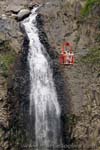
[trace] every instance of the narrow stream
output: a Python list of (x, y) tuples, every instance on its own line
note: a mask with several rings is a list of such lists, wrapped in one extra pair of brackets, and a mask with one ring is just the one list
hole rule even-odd
[[(45, 150), (52, 149), (54, 150), (58, 148), (56, 147), (61, 144), (62, 139), (61, 136), (60, 117), (61, 113), (59, 104), (58, 102), (56, 90), (53, 79), (52, 70), (50, 67), (49, 63), (44, 53), (46, 53), (46, 50), (40, 41), (37, 27), (37, 23), (36, 19), (37, 15), (38, 7), (37, 7), (32, 10), (31, 15), (22, 22), (25, 28), (26, 33), (29, 39), (29, 47), (28, 58), (30, 77), (30, 96), (29, 115), (31, 119), (34, 115), (35, 117), (35, 142), (36, 150), (41, 150), (41, 149)], [(33, 115), (34, 111), (36, 113)]]

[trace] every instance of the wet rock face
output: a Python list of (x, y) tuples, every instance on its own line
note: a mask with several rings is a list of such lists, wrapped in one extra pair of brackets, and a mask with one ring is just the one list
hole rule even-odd
[[(100, 104), (100, 79), (99, 64), (90, 63), (90, 64), (82, 62), (81, 57), (87, 56), (90, 48), (97, 47), (100, 45), (100, 41), (98, 33), (100, 32), (99, 23), (95, 16), (99, 17), (99, 7), (93, 8), (92, 18), (87, 18), (83, 20), (80, 16), (81, 9), (84, 7), (84, 0), (67, 0), (69, 1), (63, 0), (64, 1), (57, 0), (51, 1), (47, 0), (31, 1), (24, 0), (20, 1), (16, 0), (9, 0), (5, 1), (0, 1), (0, 13), (1, 11), (0, 19), (0, 56), (10, 56), (10, 59), (12, 59), (12, 52), (15, 58), (17, 57), (17, 63), (16, 58), (13, 62), (11, 61), (10, 67), (8, 67), (10, 71), (9, 75), (8, 92), (9, 98), (6, 98), (7, 94), (7, 76), (2, 76), (2, 72), (1, 67), (0, 70), (0, 122), (1, 131), (0, 132), (0, 145), (2, 149), (7, 149), (8, 145), (9, 133), (11, 133), (11, 137), (13, 137), (15, 131), (16, 133), (15, 139), (9, 139), (13, 146), (16, 144), (16, 138), (20, 143), (22, 138), (26, 136), (24, 131), (20, 132), (28, 116), (25, 110), (27, 109), (28, 105), (28, 82), (29, 84), (28, 77), (29, 75), (26, 57), (27, 56), (28, 42), (27, 38), (24, 41), (23, 49), (21, 49), (23, 41), (23, 35), (20, 31), (19, 27), (19, 23), (15, 20), (20, 12), (24, 9), (31, 9), (35, 3), (47, 2), (47, 4), (42, 6), (40, 10), (41, 17), (44, 22), (40, 19), (37, 25), (40, 31), (40, 39), (45, 46), (51, 58), (52, 59), (48, 58), (52, 67), (54, 71), (54, 80), (58, 94), (58, 98), (62, 109), (62, 114), (61, 118), (63, 123), (63, 135), (65, 136), (64, 143), (70, 144), (71, 142), (76, 145), (84, 146), (84, 143), (86, 143), (86, 150), (90, 147), (87, 145), (95, 146), (94, 150), (98, 150), (99, 140), (100, 142), (99, 136), (100, 128), (99, 130), (100, 122), (99, 112)], [(73, 50), (75, 54), (76, 63), (73, 67), (69, 67), (59, 66), (59, 61), (58, 59), (61, 48), (61, 46), (64, 41), (69, 41), (73, 43)], [(9, 114), (5, 108), (9, 105)], [(9, 125), (10, 127), (14, 132), (9, 132)], [(20, 18), (26, 17), (26, 13)], [(21, 119), (25, 113), (24, 120)], [(77, 119), (74, 123), (74, 116)], [(2, 63), (0, 58), (0, 67)], [(71, 116), (68, 114), (71, 110)], [(21, 138), (17, 138), (22, 136), (20, 135), (25, 135)], [(16, 65), (12, 66), (15, 61)], [(7, 101), (9, 100), (9, 104)]]
[[(21, 55), (18, 58), (14, 67), (12, 71), (14, 72), (12, 76), (10, 78), (9, 76), (8, 85), (8, 104), (9, 102), (8, 108), (10, 113), (9, 124), (9, 133), (10, 131), (9, 139), (10, 147), (8, 148), (12, 148), (12, 147), (17, 149), (21, 147), (23, 147), (23, 142), (24, 144), (27, 142), (26, 139), (27, 132), (25, 131), (29, 130), (27, 122), (29, 122), (29, 114), (28, 110), (29, 106), (29, 94), (30, 86), (29, 88), (30, 83), (29, 78), (29, 69), (27, 60), (28, 50), (28, 45), (29, 41), (28, 41), (27, 37), (24, 37), (24, 39), (22, 51)], [(14, 135), (14, 139), (13, 141), (13, 137)]]
[(29, 16), (30, 12), (31, 13), (29, 9), (21, 9), (17, 15), (17, 20), (19, 20), (20, 21)]

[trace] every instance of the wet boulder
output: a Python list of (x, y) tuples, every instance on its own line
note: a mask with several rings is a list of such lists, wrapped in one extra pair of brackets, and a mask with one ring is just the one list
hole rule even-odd
[(22, 11), (21, 9), (17, 15), (17, 20), (20, 21), (27, 17), (28, 17), (31, 12), (29, 9), (22, 9)]

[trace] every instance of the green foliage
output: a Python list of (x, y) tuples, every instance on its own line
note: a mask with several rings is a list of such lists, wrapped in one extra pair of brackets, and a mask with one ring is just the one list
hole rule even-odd
[(0, 51), (2, 52), (11, 51), (11, 46), (9, 45), (9, 41), (5, 41), (1, 43), (0, 44)]
[(84, 8), (83, 7), (81, 14), (82, 12), (82, 16), (88, 16), (91, 11), (91, 10), (95, 4), (99, 4), (100, 6), (100, 0), (86, 0), (86, 4)]
[(99, 43), (100, 41), (100, 34), (97, 34), (95, 40), (95, 41)]
[(76, 125), (78, 119), (76, 115), (75, 114), (71, 114), (66, 116), (66, 120), (67, 124), (71, 127), (75, 125)]
[(91, 49), (87, 55), (83, 57), (82, 58), (82, 62), (87, 63), (96, 64), (100, 64), (100, 48), (94, 48), (96, 49)]
[(15, 52), (10, 45), (10, 42), (9, 44), (10, 41), (2, 41), (0, 44), (0, 72), (4, 77), (8, 77), (9, 67), (10, 69), (11, 63), (12, 65), (15, 60)]
[(5, 54), (1, 55), (0, 56), (0, 67), (2, 71), (2, 75), (6, 77), (8, 76), (8, 72), (10, 65), (14, 62), (15, 58), (15, 55), (11, 53), (6, 53), (8, 54), (3, 55)]

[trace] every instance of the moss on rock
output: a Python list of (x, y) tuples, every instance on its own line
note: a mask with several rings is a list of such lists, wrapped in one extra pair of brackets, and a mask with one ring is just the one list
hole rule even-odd
[(4, 55), (0, 55), (0, 61), (1, 71), (2, 69), (1, 74), (5, 77), (9, 76), (8, 75), (8, 72), (11, 65), (14, 61), (15, 59), (15, 55), (11, 53), (12, 54), (8, 53)]
[(86, 0), (86, 3), (84, 8), (82, 9), (81, 14), (84, 16), (88, 16), (92, 9), (94, 5), (100, 5), (100, 0)]
[(100, 48), (92, 48), (94, 49), (90, 49), (88, 54), (86, 56), (82, 57), (82, 62), (87, 63), (95, 64), (95, 65), (100, 63)]
[(1, 70), (0, 68), (0, 74), (4, 76), (4, 77), (8, 77), (8, 73), (11, 65), (11, 63), (12, 65), (15, 60), (15, 56), (16, 57), (15, 53), (13, 49), (9, 44), (9, 41), (4, 41), (0, 46), (0, 52), (1, 50), (0, 57), (0, 66)]

